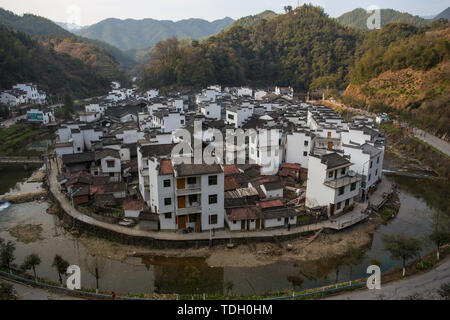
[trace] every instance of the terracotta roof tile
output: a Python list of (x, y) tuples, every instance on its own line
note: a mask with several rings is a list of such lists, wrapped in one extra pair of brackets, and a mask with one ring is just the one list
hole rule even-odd
[(174, 171), (173, 165), (171, 160), (162, 160), (160, 163), (160, 167), (159, 174), (162, 175), (171, 175), (175, 172)]
[(282, 201), (280, 200), (272, 200), (270, 201), (260, 202), (259, 205), (262, 209), (265, 209), (279, 207), (283, 207), (284, 205)]
[(128, 200), (123, 202), (123, 209), (126, 211), (130, 210), (135, 211), (142, 211), (143, 209), (143, 203), (142, 201), (134, 200)]

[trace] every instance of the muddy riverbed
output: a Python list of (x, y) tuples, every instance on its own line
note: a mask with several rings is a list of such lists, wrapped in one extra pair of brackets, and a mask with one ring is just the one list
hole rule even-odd
[[(276, 243), (242, 246), (229, 250), (224, 247), (206, 248), (195, 250), (149, 250), (145, 248), (126, 246), (86, 236), (75, 237), (66, 231), (57, 217), (46, 212), (50, 205), (46, 202), (36, 202), (14, 205), (0, 212), (0, 237), (6, 240), (16, 241), (16, 264), (20, 265), (28, 253), (37, 253), (42, 257), (42, 264), (36, 269), (40, 276), (57, 282), (57, 273), (51, 266), (54, 255), (58, 253), (71, 263), (79, 265), (82, 270), (82, 283), (84, 287), (95, 288), (95, 280), (88, 270), (88, 265), (93, 255), (105, 257), (105, 265), (100, 282), (101, 289), (119, 292), (150, 293), (154, 292), (183, 294), (192, 292), (223, 293), (225, 283), (233, 283), (233, 293), (248, 295), (265, 293), (292, 288), (297, 290), (316, 287), (363, 277), (366, 269), (373, 259), (380, 261), (384, 271), (399, 265), (398, 261), (392, 259), (383, 249), (382, 237), (386, 234), (404, 233), (423, 239), (425, 244), (429, 229), (427, 216), (437, 209), (428, 206), (426, 200), (408, 191), (413, 184), (426, 182), (411, 178), (399, 178), (394, 176), (389, 178), (399, 183), (401, 207), (398, 217), (390, 224), (375, 228), (379, 224), (375, 221), (358, 225), (341, 233), (323, 234), (314, 242), (308, 245), (308, 239), (302, 239), (292, 242), (293, 250), (287, 252), (285, 243), (280, 248)], [(364, 260), (350, 271), (345, 258), (341, 257), (350, 245), (367, 247), (368, 251)], [(423, 253), (432, 247), (427, 244), (424, 248)]]

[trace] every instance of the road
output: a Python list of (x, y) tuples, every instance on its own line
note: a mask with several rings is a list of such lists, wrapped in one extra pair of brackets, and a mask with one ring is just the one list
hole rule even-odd
[(1, 278), (0, 277), (0, 281), (8, 283), (14, 286), (16, 293), (20, 298), (22, 300), (82, 300), (82, 299), (69, 296), (58, 293), (51, 292), (47, 290), (33, 287), (22, 284)]
[(17, 121), (22, 119), (26, 119), (26, 114), (24, 115), (22, 115), (18, 117), (9, 119), (2, 122), (0, 123), (6, 127), (4, 128), (7, 128), (12, 125), (16, 123)]
[(364, 291), (360, 290), (346, 294), (329, 297), (325, 300), (402, 300), (413, 295), (417, 295), (418, 294), (425, 299), (438, 299), (440, 298), (437, 292), (441, 285), (446, 283), (450, 283), (450, 259), (448, 259), (437, 267), (429, 272), (408, 278), (382, 286), (382, 289), (373, 291), (365, 290)]
[[(450, 144), (446, 141), (428, 133), (422, 130), (412, 127), (404, 122), (398, 121), (394, 121), (394, 123), (410, 130), (413, 136), (423, 141), (437, 149), (442, 152), (448, 156), (450, 156)], [(340, 107), (346, 108), (352, 111), (366, 115), (364, 116), (375, 118), (377, 115), (366, 110), (349, 107), (339, 103), (330, 101), (326, 101), (332, 104), (336, 105)]]

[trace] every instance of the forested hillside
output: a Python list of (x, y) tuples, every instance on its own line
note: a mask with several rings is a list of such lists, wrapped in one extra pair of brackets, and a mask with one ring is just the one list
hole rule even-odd
[(359, 32), (342, 26), (324, 13), (323, 9), (309, 5), (303, 5), (287, 15), (281, 15), (248, 28), (234, 26), (199, 43), (195, 41), (190, 44), (173, 39), (159, 43), (153, 50), (150, 61), (143, 74), (142, 87), (185, 86), (199, 87), (214, 83), (225, 85), (251, 85), (256, 86), (271, 85), (292, 86), (299, 90), (306, 90), (311, 87), (325, 87), (329, 86), (344, 89), (348, 79), (348, 73), (353, 64), (357, 44), (363, 37)]
[[(381, 26), (391, 23), (407, 23), (413, 25), (417, 27), (423, 27), (427, 25), (429, 21), (420, 17), (411, 15), (412, 14), (397, 11), (392, 9), (381, 9)], [(338, 22), (345, 26), (351, 27), (363, 31), (369, 31), (367, 26), (367, 22), (369, 18), (373, 13), (368, 13), (365, 9), (359, 8), (344, 14), (337, 18)]]
[(257, 15), (253, 15), (241, 18), (237, 20), (231, 25), (232, 27), (236, 26), (240, 26), (245, 28), (252, 27), (262, 22), (262, 20), (269, 20), (276, 17), (278, 15), (274, 12), (269, 10), (267, 10)]
[(418, 29), (412, 26), (403, 24), (394, 24), (388, 25), (379, 30), (370, 32), (358, 51), (360, 55), (351, 74), (351, 83), (344, 94), (345, 102), (354, 104), (377, 111), (389, 111), (397, 114), (412, 124), (426, 129), (440, 135), (449, 134), (450, 111), (448, 107), (450, 99), (450, 25), (436, 22), (434, 26), (424, 29)]
[(106, 94), (110, 83), (108, 79), (102, 76), (91, 67), (80, 60), (44, 47), (29, 36), (21, 32), (13, 31), (0, 26), (0, 89), (8, 89), (13, 85), (19, 82), (33, 82), (38, 84), (40, 89), (44, 90), (51, 94), (62, 94), (68, 92), (79, 98)]
[[(23, 32), (31, 36), (35, 36), (38, 40), (42, 37), (48, 38), (48, 36), (55, 36), (67, 38), (74, 39), (75, 35), (66, 30), (50, 20), (42, 17), (28, 14), (22, 16), (16, 15), (12, 12), (0, 8), (0, 24), (12, 30), (15, 30)], [(89, 39), (77, 36), (76, 35), (76, 40), (79, 44), (84, 43), (90, 45), (94, 45), (105, 52), (108, 55), (112, 55), (120, 64), (126, 68), (131, 68), (136, 64), (135, 61), (120, 50), (113, 46), (103, 41)]]

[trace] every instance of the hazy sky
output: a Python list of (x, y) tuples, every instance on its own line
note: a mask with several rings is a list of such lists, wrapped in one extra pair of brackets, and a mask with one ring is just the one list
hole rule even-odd
[[(236, 19), (246, 15), (255, 14), (268, 9), (277, 12), (282, 12), (285, 5), (297, 6), (297, 0), (155, 0), (32, 0), (0, 0), (0, 6), (17, 14), (32, 13), (60, 22), (77, 22), (83, 25), (89, 25), (111, 17), (123, 19), (130, 18), (136, 19), (151, 18), (156, 19), (179, 20), (189, 18), (202, 18), (210, 21), (228, 16)], [(311, 3), (322, 6), (329, 15), (336, 17), (343, 13), (359, 7), (366, 8), (373, 5), (383, 8), (391, 8), (401, 11), (406, 11), (413, 14), (425, 16), (437, 14), (447, 8), (449, 4), (448, 0), (359, 0), (324, 0), (312, 1), (300, 1), (300, 3)]]

